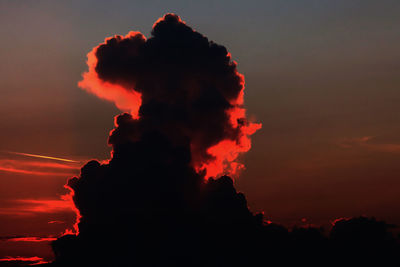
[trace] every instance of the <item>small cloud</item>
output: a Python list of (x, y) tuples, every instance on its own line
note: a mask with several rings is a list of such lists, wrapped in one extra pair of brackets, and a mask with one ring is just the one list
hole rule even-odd
[(370, 136), (363, 136), (365, 137), (351, 138), (345, 138), (339, 141), (339, 146), (343, 148), (351, 148), (353, 147), (362, 145), (366, 143), (367, 141), (372, 139), (374, 137)]
[(66, 222), (62, 221), (52, 220), (54, 221), (49, 221), (48, 224), (63, 224)]
[(346, 149), (357, 148), (367, 149), (368, 150), (380, 152), (395, 153), (399, 153), (400, 151), (400, 144), (394, 143), (386, 143), (381, 141), (377, 138), (373, 136), (362, 136), (364, 137), (352, 138), (346, 138), (339, 141), (339, 146)]

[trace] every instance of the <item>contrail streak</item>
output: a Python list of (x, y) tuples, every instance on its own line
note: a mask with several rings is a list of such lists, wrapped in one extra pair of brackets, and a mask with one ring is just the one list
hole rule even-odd
[(10, 154), (20, 155), (25, 156), (39, 158), (55, 160), (60, 161), (67, 162), (78, 163), (79, 161), (72, 160), (63, 158), (47, 156), (43, 155), (32, 154), (26, 153), (16, 152), (8, 151), (4, 151)]

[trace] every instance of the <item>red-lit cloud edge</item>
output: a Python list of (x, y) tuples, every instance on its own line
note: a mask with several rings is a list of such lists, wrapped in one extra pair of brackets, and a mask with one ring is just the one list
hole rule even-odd
[[(94, 48), (87, 54), (87, 59), (88, 71), (82, 74), (83, 80), (78, 83), (78, 86), (102, 99), (104, 99), (114, 103), (119, 110), (129, 112), (135, 119), (139, 119), (139, 109), (142, 103), (141, 94), (134, 90), (134, 88), (125, 88), (120, 85), (107, 82), (100, 79), (95, 69), (98, 61), (96, 54), (98, 48), (102, 45), (106, 44), (109, 39), (116, 38), (121, 39), (134, 37), (139, 34), (143, 36), (141, 33), (132, 31), (124, 36), (115, 36), (106, 38), (105, 41)], [(241, 134), (238, 141), (226, 139), (213, 146), (208, 148), (207, 152), (212, 156), (212, 160), (205, 162), (193, 162), (194, 167), (198, 172), (205, 171), (206, 173), (205, 177), (216, 177), (222, 175), (228, 175), (232, 177), (237, 177), (240, 171), (244, 169), (244, 165), (236, 160), (239, 155), (250, 150), (251, 146), (251, 141), (250, 136), (263, 126), (261, 123), (248, 122), (246, 125), (241, 126)], [(237, 99), (230, 103), (233, 107), (227, 111), (232, 127), (238, 128), (238, 118), (245, 118), (246, 111), (243, 106), (244, 102), (244, 75), (237, 73), (241, 80), (242, 89)]]

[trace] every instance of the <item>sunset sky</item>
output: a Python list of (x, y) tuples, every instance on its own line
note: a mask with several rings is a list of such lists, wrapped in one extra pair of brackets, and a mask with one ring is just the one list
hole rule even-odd
[[(235, 182), (238, 189), (246, 194), (251, 211), (263, 211), (268, 220), (288, 225), (301, 224), (327, 225), (337, 218), (365, 215), (400, 224), (400, 68), (400, 2), (396, 0), (367, 0), (213, 1), (16, 1), (0, 0), (0, 100), (0, 257), (38, 257), (51, 260), (49, 241), (68, 229), (72, 230), (75, 217), (68, 199), (62, 196), (69, 192), (63, 187), (67, 179), (79, 173), (79, 168), (90, 159), (107, 160), (111, 149), (107, 144), (108, 132), (113, 129), (113, 117), (121, 112), (113, 104), (89, 94), (77, 86), (87, 68), (85, 55), (107, 37), (138, 30), (148, 37), (154, 21), (168, 12), (175, 12), (189, 25), (212, 40), (227, 47), (246, 81), (245, 100), (248, 116), (264, 126), (252, 136), (252, 149), (240, 158), (246, 168)], [(54, 158), (36, 157), (43, 154)]]

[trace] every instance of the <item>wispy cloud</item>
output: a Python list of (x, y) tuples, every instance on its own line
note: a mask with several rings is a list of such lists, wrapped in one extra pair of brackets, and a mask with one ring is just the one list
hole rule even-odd
[(62, 221), (52, 220), (54, 221), (49, 221), (48, 224), (63, 224), (66, 222)]
[(4, 239), (3, 239), (4, 241), (15, 242), (47, 242), (56, 240), (58, 238), (52, 237), (43, 237), (31, 236), (28, 236), (24, 237), (12, 237)]
[(5, 215), (28, 216), (43, 213), (57, 213), (61, 212), (74, 211), (74, 208), (70, 200), (66, 199), (19, 199), (15, 200), (10, 200), (8, 206), (0, 208), (0, 214)]
[(23, 262), (29, 265), (37, 265), (47, 263), (49, 262), (45, 261), (44, 260), (44, 259), (40, 257), (35, 256), (33, 257), (22, 257), (16, 256), (18, 257), (12, 257), (8, 256), (4, 258), (0, 258), (0, 262), (15, 262), (15, 263), (19, 262)]
[(50, 172), (43, 172), (26, 170), (9, 167), (9, 168), (0, 166), (0, 171), (7, 172), (9, 172), (21, 174), (25, 174), (39, 176), (67, 176), (72, 174), (70, 173)]
[(6, 236), (4, 237), (0, 237), (1, 242), (2, 241), (9, 242), (48, 242), (56, 240), (58, 238), (52, 237), (44, 237), (26, 236)]
[(14, 173), (31, 175), (40, 176), (62, 176), (64, 177), (74, 175), (79, 171), (79, 166), (76, 164), (67, 163), (47, 162), (40, 161), (36, 160), (16, 159), (0, 159), (0, 171), (5, 172), (10, 172)]
[(340, 140), (339, 141), (339, 146), (346, 149), (355, 148), (361, 148), (379, 152), (400, 153), (400, 144), (392, 143), (386, 143), (378, 142), (376, 141), (376, 137), (372, 136), (362, 136), (364, 137), (352, 138), (347, 138)]

